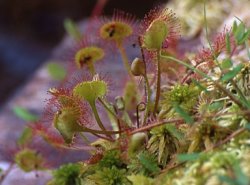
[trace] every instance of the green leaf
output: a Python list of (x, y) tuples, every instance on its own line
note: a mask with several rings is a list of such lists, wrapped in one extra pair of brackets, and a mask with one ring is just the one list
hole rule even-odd
[(238, 42), (238, 44), (242, 44), (246, 41), (248, 40), (250, 34), (250, 30), (248, 30), (248, 31), (244, 33), (242, 37)]
[(248, 130), (250, 131), (250, 123), (247, 123), (244, 127)]
[(226, 60), (225, 58), (221, 64), (221, 68), (223, 69), (227, 69), (231, 68), (233, 64), (231, 59), (230, 58), (226, 58)]
[(64, 22), (64, 27), (68, 34), (73, 38), (78, 41), (82, 38), (81, 32), (80, 31), (75, 23), (70, 19), (66, 19)]
[(38, 120), (38, 116), (31, 113), (26, 109), (22, 107), (16, 106), (13, 108), (13, 111), (17, 117), (18, 117), (26, 121), (32, 121), (30, 122), (36, 121)]
[(224, 104), (223, 102), (215, 102), (211, 104), (208, 106), (208, 107), (210, 111), (216, 111), (222, 108)]
[(236, 31), (235, 32), (235, 37), (238, 44), (239, 44), (240, 40), (244, 37), (245, 29), (245, 27), (243, 23), (241, 22), (237, 27)]
[(228, 32), (226, 34), (226, 47), (227, 53), (229, 53), (230, 55), (231, 51), (231, 47), (230, 36)]
[(164, 41), (168, 35), (169, 31), (168, 26), (163, 20), (157, 19), (150, 24), (150, 25), (146, 31), (144, 35), (143, 46), (144, 47), (149, 50), (160, 50)]
[(239, 19), (241, 22), (238, 26), (236, 22), (234, 22), (233, 30), (234, 36), (238, 45), (240, 45), (244, 43), (249, 38), (250, 34), (250, 30), (246, 30), (246, 28), (243, 22)]
[(193, 161), (197, 160), (200, 156), (200, 154), (198, 153), (192, 153), (190, 154), (178, 154), (177, 157), (178, 161), (183, 162), (189, 161)]
[(55, 80), (59, 80), (59, 81), (64, 79), (66, 75), (66, 71), (64, 67), (63, 66), (59, 64), (54, 62), (51, 62), (47, 64), (47, 70), (50, 76)]
[(165, 127), (170, 133), (171, 135), (179, 140), (183, 139), (184, 138), (184, 134), (179, 130), (175, 127), (177, 126), (173, 124), (166, 124)]
[(74, 87), (73, 91), (73, 95), (75, 96), (79, 96), (79, 97), (84, 99), (90, 103), (94, 103), (95, 101), (98, 97), (100, 98), (104, 96), (107, 92), (107, 85), (105, 81), (99, 80), (95, 80), (97, 81), (85, 81), (80, 83)]
[(246, 174), (243, 172), (241, 167), (239, 163), (235, 163), (233, 166), (233, 169), (236, 177), (236, 181), (235, 179), (237, 185), (249, 185), (249, 180)]
[(192, 124), (194, 121), (192, 117), (178, 105), (176, 103), (174, 106), (175, 111), (187, 122), (187, 123)]
[(224, 182), (228, 184), (229, 185), (235, 185), (235, 181), (231, 178), (227, 176), (225, 176), (219, 175), (218, 177), (221, 182)]
[(138, 158), (143, 167), (151, 174), (156, 174), (160, 172), (160, 168), (158, 166), (157, 160), (153, 157), (155, 157), (154, 155), (149, 153), (149, 152), (146, 151), (141, 153), (138, 156)]
[(244, 66), (243, 64), (240, 64), (238, 65), (230, 71), (226, 73), (222, 76), (221, 81), (226, 82), (231, 79), (235, 77), (241, 70)]
[(23, 131), (17, 142), (19, 146), (22, 146), (28, 144), (32, 139), (32, 129), (28, 127), (25, 127)]
[(239, 99), (242, 104), (249, 109), (250, 109), (250, 103), (245, 97), (240, 95)]
[(235, 35), (235, 33), (236, 31), (238, 26), (236, 21), (234, 21), (232, 31)]
[(249, 185), (249, 180), (247, 175), (243, 172), (239, 163), (235, 163), (233, 166), (233, 172), (235, 177), (234, 178), (228, 177), (230, 176), (225, 176), (223, 175), (219, 176), (219, 180), (228, 184), (233, 185)]

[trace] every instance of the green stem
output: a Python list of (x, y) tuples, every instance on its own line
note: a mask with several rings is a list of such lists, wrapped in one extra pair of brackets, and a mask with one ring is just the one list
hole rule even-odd
[(134, 77), (132, 73), (131, 72), (131, 68), (129, 63), (129, 59), (128, 58), (125, 50), (122, 44), (120, 43), (121, 44), (117, 44), (117, 47), (121, 55), (124, 66), (128, 73), (132, 81), (134, 81)]
[(123, 131), (111, 131), (107, 130), (103, 131), (104, 130), (99, 130), (91, 129), (86, 127), (82, 127), (82, 129), (77, 130), (80, 132), (89, 132), (93, 134), (100, 134), (109, 135), (118, 134), (122, 132)]
[(108, 112), (114, 117), (114, 118), (119, 119), (117, 115), (109, 108), (107, 104), (108, 104), (106, 101), (101, 98), (98, 98), (98, 99), (103, 106), (107, 111)]
[(144, 117), (143, 124), (145, 124), (148, 116), (151, 104), (150, 97), (151, 99), (151, 92), (149, 82), (147, 76), (146, 75), (144, 76), (146, 88), (147, 94), (147, 101), (145, 113)]
[(96, 72), (93, 62), (92, 62), (88, 63), (87, 67), (88, 65), (88, 70), (89, 70), (92, 76), (93, 76), (97, 73)]
[(210, 77), (206, 74), (193, 66), (186, 63), (173, 57), (169, 56), (161, 55), (162, 58), (171, 60), (176, 62), (186, 67), (199, 74), (205, 78), (209, 79), (209, 80), (213, 81), (211, 77)]
[(128, 125), (128, 123), (127, 123), (117, 116), (117, 114), (113, 112), (114, 111), (110, 109), (107, 104), (108, 104), (104, 99), (98, 98), (98, 99), (102, 105), (103, 105), (107, 112), (109, 112), (117, 121), (117, 125), (120, 130), (121, 126), (120, 123), (122, 123), (124, 125)]
[(154, 114), (156, 114), (159, 102), (160, 97), (161, 85), (161, 66), (160, 62), (161, 52), (159, 49), (157, 52), (157, 75), (156, 94), (154, 109)]
[[(98, 98), (99, 102), (102, 104), (110, 118), (111, 126), (112, 124), (113, 130), (119, 129), (117, 130), (120, 131), (121, 129), (120, 120), (116, 114), (117, 113), (114, 113), (112, 109), (110, 107), (106, 100), (101, 98)], [(120, 135), (119, 133), (118, 137)]]
[(213, 81), (216, 87), (219, 89), (226, 95), (235, 103), (243, 110), (246, 110), (245, 106), (240, 102), (242, 101), (240, 101), (231, 93), (219, 83), (215, 81)]
[(106, 131), (106, 130), (100, 118), (96, 107), (95, 102), (91, 103), (90, 104), (91, 108), (93, 112), (95, 118), (97, 122), (97, 124), (98, 124), (102, 131)]

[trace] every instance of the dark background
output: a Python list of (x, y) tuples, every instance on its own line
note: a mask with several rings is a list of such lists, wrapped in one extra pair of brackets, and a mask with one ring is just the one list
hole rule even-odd
[[(92, 11), (96, 4), (97, 0), (69, 0), (71, 1), (62, 0), (0, 0), (0, 108), (17, 90), (19, 88), (28, 80), (39, 66), (47, 59), (48, 59), (52, 50), (61, 40), (65, 33), (63, 26), (63, 22), (65, 18), (70, 18), (76, 21), (78, 21), (90, 16)], [(142, 18), (146, 12), (159, 3), (165, 3), (167, 0), (108, 0), (103, 12), (107, 15), (112, 15), (114, 8), (120, 9), (136, 15), (137, 17)]]

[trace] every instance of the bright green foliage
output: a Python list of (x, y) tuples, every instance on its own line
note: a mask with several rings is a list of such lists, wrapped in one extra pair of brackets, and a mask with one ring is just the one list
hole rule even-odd
[(155, 155), (153, 155), (148, 152), (144, 151), (145, 152), (141, 152), (138, 156), (138, 159), (143, 168), (142, 169), (142, 173), (146, 175), (155, 174), (159, 172), (160, 170), (160, 168), (158, 166), (157, 161), (154, 156)]
[(173, 104), (175, 105), (173, 106), (176, 113), (177, 113), (184, 119), (186, 123), (192, 124), (194, 121), (192, 117), (183, 109), (177, 104)]
[(167, 110), (177, 104), (179, 107), (188, 113), (192, 111), (197, 102), (199, 93), (200, 93), (200, 89), (198, 88), (193, 84), (189, 85), (185, 84), (182, 85), (178, 84), (174, 86), (173, 86), (171, 90), (164, 93), (163, 94), (163, 99), (161, 102), (162, 108), (163, 110)]
[(17, 116), (22, 119), (26, 121), (32, 121), (30, 122), (36, 121), (38, 120), (38, 116), (35, 115), (31, 113), (26, 109), (22, 107), (17, 106), (16, 105), (13, 109), (14, 112), (16, 116)]
[[(239, 159), (238, 161), (239, 156), (232, 152), (214, 152), (212, 153), (205, 153), (197, 156), (196, 154), (190, 154), (188, 158), (192, 156), (192, 160), (189, 161), (187, 165), (187, 170), (183, 169), (178, 171), (176, 171), (174, 175), (173, 175), (169, 177), (173, 179), (169, 181), (173, 183), (173, 184), (177, 183), (181, 184), (189, 182), (192, 182), (196, 184), (219, 184), (220, 180), (222, 180), (221, 176), (225, 177), (224, 176), (224, 174), (231, 174), (232, 172), (232, 166), (239, 164)], [(235, 171), (233, 172), (236, 176), (237, 172), (242, 177), (246, 175), (239, 171), (242, 171), (238, 169), (237, 168), (238, 172)], [(245, 182), (245, 178), (241, 179), (241, 180)], [(180, 178), (176, 177), (180, 175)]]
[(121, 155), (119, 150), (117, 150), (113, 149), (115, 150), (110, 150), (105, 152), (103, 158), (98, 162), (100, 163), (98, 163), (101, 168), (105, 167), (110, 168), (112, 168), (112, 166), (121, 167), (123, 163), (120, 155)]
[(142, 151), (142, 152), (138, 154), (134, 159), (133, 157), (128, 166), (129, 171), (130, 171), (134, 174), (139, 174), (147, 176), (152, 176), (157, 174), (160, 170), (160, 169), (158, 166), (157, 161), (155, 155), (150, 153), (147, 151)]
[(131, 184), (127, 178), (126, 175), (126, 170), (120, 170), (114, 166), (111, 168), (103, 168), (96, 171), (96, 173), (90, 176), (88, 176), (89, 179), (95, 182), (96, 185), (131, 185)]
[(236, 20), (233, 25), (233, 33), (235, 37), (236, 41), (237, 44), (240, 45), (244, 43), (249, 38), (250, 34), (250, 30), (248, 29), (246, 29), (246, 28), (243, 22), (242, 22), (238, 25), (236, 22)]
[(228, 59), (224, 59), (221, 64), (220, 67), (223, 69), (227, 69), (231, 68), (233, 64), (232, 60), (227, 58)]
[(180, 142), (183, 138), (184, 136), (182, 132), (175, 127), (175, 125), (171, 124), (167, 124), (165, 125), (153, 128), (150, 132), (151, 136), (148, 142), (148, 143), (147, 147), (150, 152), (158, 157), (158, 164), (160, 164), (164, 167), (166, 165), (171, 156), (175, 154), (180, 146)]
[(128, 178), (133, 184), (134, 185), (153, 185), (153, 179), (152, 179), (148, 177), (146, 177), (142, 175), (130, 175), (132, 176), (128, 176)]
[(23, 171), (28, 172), (35, 170), (40, 170), (44, 168), (44, 164), (45, 162), (41, 154), (40, 155), (37, 151), (30, 149), (26, 148), (19, 151), (19, 152), (15, 154), (15, 161), (19, 168), (21, 168)]
[(48, 185), (83, 185), (81, 184), (80, 175), (81, 165), (76, 163), (77, 164), (73, 164), (69, 163), (70, 164), (63, 165), (58, 169), (53, 172), (53, 180), (48, 183)]
[(100, 80), (92, 81), (86, 81), (79, 84), (74, 87), (73, 92), (74, 96), (77, 96), (84, 99), (89, 102), (94, 103), (97, 98), (100, 98), (104, 96), (107, 92), (107, 85), (105, 81)]
[(191, 154), (178, 154), (178, 156), (177, 157), (180, 162), (193, 161), (197, 160), (199, 156), (199, 153), (193, 153)]
[(163, 43), (168, 35), (168, 28), (164, 20), (158, 19), (157, 19), (153, 21), (147, 29), (144, 35), (143, 46), (144, 47), (149, 50), (161, 50), (162, 46)]
[(240, 64), (238, 65), (228, 72), (222, 76), (221, 81), (227, 82), (228, 81), (233, 78), (240, 72), (243, 67), (243, 64)]

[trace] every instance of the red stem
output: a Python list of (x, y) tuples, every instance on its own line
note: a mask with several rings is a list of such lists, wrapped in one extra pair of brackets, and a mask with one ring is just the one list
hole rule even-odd
[(92, 9), (91, 17), (101, 16), (99, 15), (101, 15), (104, 8), (108, 1), (109, 0), (98, 0), (93, 10)]

